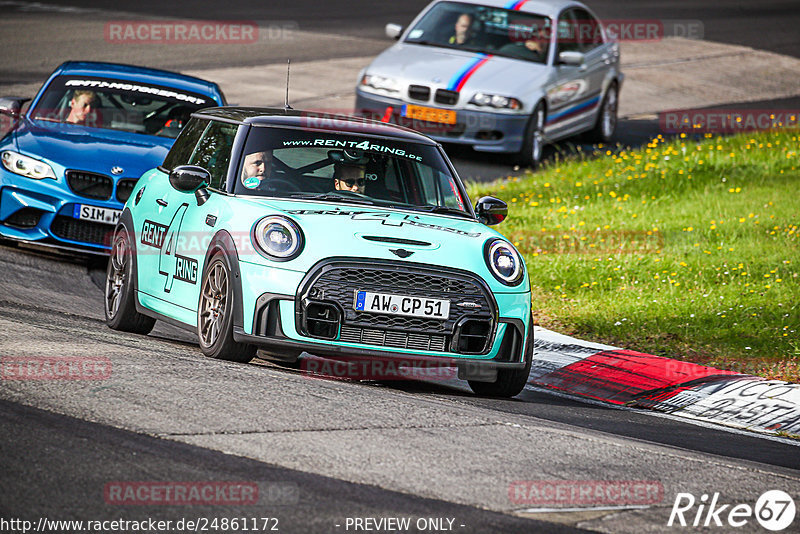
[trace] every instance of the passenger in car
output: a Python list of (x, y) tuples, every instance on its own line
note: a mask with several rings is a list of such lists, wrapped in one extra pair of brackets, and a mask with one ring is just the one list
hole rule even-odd
[(334, 186), (337, 191), (347, 191), (361, 194), (365, 194), (366, 179), (364, 173), (365, 170), (363, 166), (359, 165), (341, 162), (334, 163)]

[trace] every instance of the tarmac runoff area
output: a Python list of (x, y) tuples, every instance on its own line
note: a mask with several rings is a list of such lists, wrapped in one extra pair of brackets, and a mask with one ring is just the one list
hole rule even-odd
[[(797, 96), (797, 81), (800, 77), (800, 59), (742, 46), (681, 38), (668, 38), (655, 43), (621, 42), (622, 70), (626, 77), (621, 93), (619, 114), (622, 119), (656, 119), (658, 113), (669, 110), (693, 109), (728, 104), (771, 100)], [(346, 112), (353, 109), (355, 88), (360, 70), (369, 64), (373, 56), (292, 63), (291, 69), (290, 104), (297, 109), (332, 110), (336, 112)], [(231, 104), (283, 106), (285, 97), (286, 64), (273, 64), (263, 66), (190, 70), (185, 73), (219, 82)]]

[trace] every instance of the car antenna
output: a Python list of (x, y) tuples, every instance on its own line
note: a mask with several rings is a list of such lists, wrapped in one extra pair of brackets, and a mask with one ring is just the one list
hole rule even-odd
[(289, 85), (290, 63), (290, 59), (287, 59), (287, 74), (286, 85), (285, 106), (284, 110), (289, 110), (293, 109), (289, 104)]

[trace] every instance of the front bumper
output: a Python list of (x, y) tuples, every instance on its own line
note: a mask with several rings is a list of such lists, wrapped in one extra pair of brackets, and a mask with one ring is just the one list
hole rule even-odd
[[(530, 345), (530, 292), (492, 293), (471, 273), (425, 266), (415, 266), (405, 263), (339, 259), (322, 262), (305, 274), (287, 271), (279, 277), (269, 275), (268, 279), (281, 280), (282, 292), (257, 295), (252, 293), (257, 287), (265, 287), (264, 267), (244, 262), (240, 263), (243, 292), (243, 326), (234, 328), (234, 340), (259, 346), (272, 357), (291, 360), (301, 352), (337, 358), (354, 357), (374, 357), (401, 358), (407, 361), (444, 363), (459, 367), (468, 366), (487, 368), (524, 368)], [(348, 268), (350, 274), (367, 264), (373, 271), (395, 276), (390, 287), (395, 293), (440, 297), (432, 286), (432, 275), (452, 276), (460, 285), (452, 296), (452, 311), (447, 320), (433, 321), (413, 318), (408, 320), (395, 316), (358, 313), (352, 308), (353, 288), (378, 290), (368, 275), (358, 274), (355, 282), (336, 288), (323, 279), (325, 273), (336, 272), (331, 267)], [(320, 303), (328, 303), (335, 326), (328, 332), (313, 328), (308, 310)], [(456, 303), (462, 300), (479, 301), (479, 296), (462, 290), (470, 279), (475, 281), (476, 291), (489, 293), (485, 297), (491, 300), (491, 308), (478, 313), (473, 309), (457, 309)], [(489, 326), (484, 343), (471, 344), (464, 328), (481, 327), (481, 320)], [(429, 288), (426, 293), (416, 292), (396, 277), (417, 278)]]
[[(522, 148), (529, 115), (514, 115), (484, 111), (456, 109), (456, 125), (450, 125), (407, 119), (400, 115), (404, 105), (410, 104), (430, 107), (428, 103), (407, 101), (365, 92), (357, 87), (355, 113), (373, 119), (387, 121), (409, 127), (427, 135), (440, 142), (472, 146), (475, 151), (506, 153), (518, 153)], [(433, 107), (444, 109), (440, 106), (434, 105)]]
[(67, 186), (63, 177), (56, 180), (51, 179), (35, 180), (16, 175), (0, 167), (0, 237), (98, 254), (107, 254), (110, 249), (115, 224), (107, 224), (83, 220), (72, 217), (75, 205), (84, 205), (121, 210), (124, 204), (113, 199), (106, 201), (87, 198), (75, 194)]

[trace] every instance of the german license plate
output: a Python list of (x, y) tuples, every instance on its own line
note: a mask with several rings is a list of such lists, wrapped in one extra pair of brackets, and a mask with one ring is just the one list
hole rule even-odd
[(118, 222), (121, 214), (121, 210), (80, 204), (75, 204), (73, 210), (73, 218), (90, 221), (114, 225)]
[(451, 125), (456, 124), (456, 112), (452, 110), (447, 110), (422, 106), (412, 105), (404, 105), (402, 109), (402, 115), (407, 118), (431, 122), (447, 124)]
[(450, 302), (448, 300), (398, 295), (365, 291), (356, 291), (354, 305), (354, 310), (375, 313), (441, 319), (447, 319), (449, 315)]

